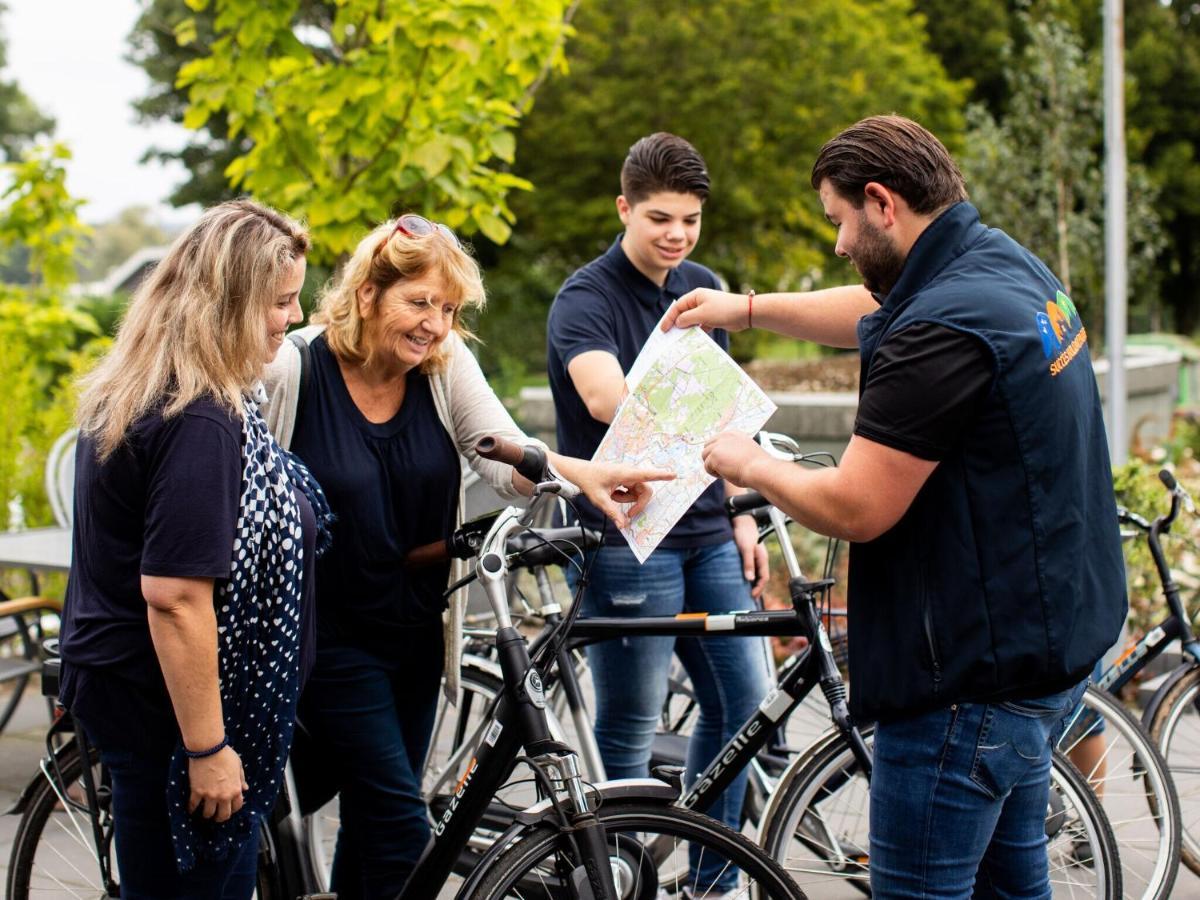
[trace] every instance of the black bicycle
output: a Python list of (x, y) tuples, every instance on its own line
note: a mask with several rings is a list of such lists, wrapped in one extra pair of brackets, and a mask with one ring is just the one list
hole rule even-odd
[[(743, 807), (757, 829), (761, 845), (807, 890), (822, 891), (839, 882), (869, 894), (868, 811), (872, 729), (858, 727), (849, 716), (846, 687), (824, 621), (832, 578), (806, 580), (788, 535), (788, 518), (758, 494), (748, 493), (728, 500), (730, 514), (755, 514), (762, 538), (776, 534), (789, 575), (790, 610), (650, 618), (583, 618), (566, 621), (542, 573), (538, 577), (545, 631), (534, 641), (535, 655), (546, 647), (551, 636), (560, 641), (565, 620), (570, 638), (555, 650), (560, 663), (546, 678), (559, 722), (573, 722), (579, 747), (589, 747), (590, 728), (575, 651), (587, 642), (639, 635), (668, 635), (713, 638), (736, 636), (805, 636), (809, 644), (781, 667), (777, 685), (678, 802), (684, 808), (707, 809), (741, 770), (750, 768), (752, 795)], [(1056, 752), (1052, 766), (1052, 793), (1046, 821), (1052, 885), (1057, 896), (1122, 897), (1122, 878), (1117, 844), (1105, 813), (1088, 782), (1062, 754)], [(469, 696), (454, 722), (457, 749), (432, 790), (435, 799), (444, 790), (445, 774), (473, 745), (488, 716), (471, 716), (470, 710), (487, 710), (501, 689), (494, 662), (483, 655), (465, 658), (462, 682)], [(798, 752), (780, 740), (793, 713), (819, 687), (832, 728)], [(656, 742), (653, 764), (661, 774), (682, 766), (684, 741), (668, 734)], [(763, 433), (759, 443), (777, 456), (799, 462), (809, 461), (789, 437)], [(501, 828), (506, 812), (501, 803), (488, 811), (494, 828)], [(483, 641), (489, 632), (480, 630), (475, 639)], [(590, 771), (597, 771), (598, 762), (587, 761)]]
[[(1158, 475), (1170, 496), (1169, 510), (1152, 521), (1123, 508), (1118, 512), (1121, 523), (1144, 533), (1159, 577), (1167, 607), (1167, 616), (1129, 646), (1103, 674), (1096, 684), (1097, 689), (1115, 696), (1139, 673), (1177, 641), (1181, 646), (1184, 660), (1168, 673), (1150, 699), (1142, 716), (1142, 724), (1160, 749), (1178, 796), (1182, 825), (1180, 859), (1193, 872), (1200, 874), (1200, 701), (1200, 647), (1181, 597), (1180, 587), (1173, 577), (1161, 545), (1161, 537), (1169, 533), (1181, 510), (1196, 511), (1192, 499), (1169, 471), (1164, 469)], [(1149, 798), (1156, 813), (1160, 808), (1152, 793)]]

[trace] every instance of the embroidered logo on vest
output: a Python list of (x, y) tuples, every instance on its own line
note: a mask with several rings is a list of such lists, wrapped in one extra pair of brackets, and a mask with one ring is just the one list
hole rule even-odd
[(1051, 361), (1049, 367), (1050, 374), (1055, 377), (1075, 358), (1086, 342), (1087, 336), (1074, 303), (1061, 291), (1056, 291), (1056, 298), (1046, 302), (1045, 312), (1035, 313), (1037, 330), (1041, 338), (1043, 352), (1046, 359)]

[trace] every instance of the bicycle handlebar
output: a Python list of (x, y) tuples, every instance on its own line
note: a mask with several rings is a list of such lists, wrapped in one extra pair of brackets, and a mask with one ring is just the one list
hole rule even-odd
[(753, 511), (770, 505), (768, 500), (756, 491), (751, 490), (725, 499), (725, 505), (726, 511), (730, 517), (752, 513)]
[(534, 446), (521, 446), (500, 436), (488, 435), (476, 441), (475, 450), (482, 457), (511, 465), (525, 478), (536, 484), (547, 480), (547, 458), (545, 452)]
[[(507, 555), (518, 557), (509, 567), (534, 567), (561, 562), (564, 554), (597, 549), (603, 539), (598, 531), (573, 526), (559, 528), (531, 529), (509, 535), (506, 540)], [(468, 523), (455, 531), (450, 538), (418, 547), (406, 554), (404, 564), (407, 569), (418, 569), (446, 562), (452, 559), (467, 559), (477, 554), (482, 544), (483, 532), (473, 523)]]

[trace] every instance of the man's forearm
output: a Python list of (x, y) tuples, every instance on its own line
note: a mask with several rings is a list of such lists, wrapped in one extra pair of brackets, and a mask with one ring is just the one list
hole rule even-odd
[(747, 487), (757, 491), (802, 526), (817, 533), (851, 541), (860, 540), (862, 533), (857, 514), (859, 507), (855, 493), (841, 469), (834, 467), (823, 469), (806, 469), (789, 462), (763, 456), (748, 467), (745, 477)]
[(753, 298), (753, 326), (774, 331), (796, 338), (834, 347), (852, 348), (858, 346), (857, 325), (860, 318), (879, 308), (870, 293), (861, 285), (847, 285), (817, 291), (802, 293), (773, 293), (757, 295)]

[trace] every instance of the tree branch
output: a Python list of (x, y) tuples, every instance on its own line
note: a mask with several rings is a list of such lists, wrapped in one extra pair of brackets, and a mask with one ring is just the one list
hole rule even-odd
[(565, 43), (567, 29), (580, 4), (580, 0), (572, 0), (571, 4), (565, 13), (562, 20), (563, 28), (551, 51), (548, 55), (538, 75), (523, 94), (516, 106), (521, 116), (525, 114), (532, 104), (535, 95), (549, 75), (553, 59)]
[(377, 163), (403, 129), (419, 95), (424, 71), (431, 53), (431, 47), (426, 46), (423, 50), (413, 78), (413, 89), (403, 113), (381, 143), (376, 153), (359, 168), (350, 173), (345, 183), (345, 188), (349, 189), (362, 175)]

